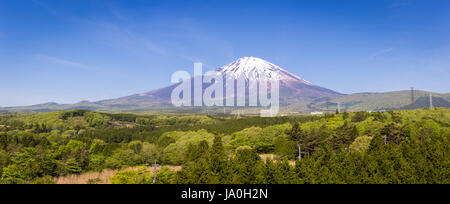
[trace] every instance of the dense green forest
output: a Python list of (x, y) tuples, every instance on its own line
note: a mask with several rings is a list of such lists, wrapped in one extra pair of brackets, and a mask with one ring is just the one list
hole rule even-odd
[[(450, 183), (450, 109), (439, 108), (432, 110), (411, 110), (368, 113), (364, 112), (327, 114), (320, 116), (294, 116), (267, 118), (255, 117), (235, 118), (229, 115), (196, 115), (170, 116), (121, 113), (116, 114), (79, 110), (42, 113), (0, 113), (0, 183), (12, 184), (17, 183), (53, 183), (56, 177), (82, 173), (141, 166), (139, 169), (117, 172), (111, 179), (111, 183), (152, 183), (154, 178), (153, 173), (145, 167), (156, 162), (163, 167), (157, 173), (158, 183), (205, 184), (213, 183), (226, 184), (269, 184), (364, 183)], [(181, 170), (175, 171), (164, 167), (170, 165), (182, 166)], [(273, 155), (269, 159), (264, 155)]]

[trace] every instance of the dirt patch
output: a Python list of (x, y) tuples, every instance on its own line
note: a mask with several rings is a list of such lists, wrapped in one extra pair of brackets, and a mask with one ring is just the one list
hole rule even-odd
[[(272, 154), (261, 154), (259, 155), (262, 161), (265, 162), (269, 159), (270, 159), (275, 162), (280, 162), (279, 157), (278, 155)], [(297, 161), (290, 160), (288, 165), (295, 166), (296, 162)]]
[(113, 127), (120, 127), (125, 128), (139, 126), (138, 124), (129, 122), (109, 122), (109, 125)]

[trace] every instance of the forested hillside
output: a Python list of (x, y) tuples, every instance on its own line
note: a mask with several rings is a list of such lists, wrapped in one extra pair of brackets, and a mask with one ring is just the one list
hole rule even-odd
[[(358, 93), (346, 95), (339, 98), (327, 100), (322, 99), (307, 105), (304, 108), (320, 111), (333, 111), (337, 109), (339, 102), (341, 110), (354, 111), (359, 111), (364, 110), (368, 111), (379, 110), (397, 110), (414, 109), (429, 108), (429, 101), (428, 99), (430, 92), (418, 90), (414, 90), (414, 104), (411, 100), (411, 91), (398, 91), (378, 93)], [(436, 107), (450, 108), (449, 94), (431, 93), (433, 97), (433, 105)], [(294, 110), (297, 109), (301, 109), (301, 105), (299, 108), (295, 103), (290, 107)]]
[[(182, 166), (181, 170), (174, 171), (168, 168), (161, 168), (157, 173), (158, 183), (262, 183), (266, 184), (289, 183), (450, 183), (450, 143), (450, 109), (437, 108), (433, 110), (415, 110), (368, 113), (364, 112), (333, 114), (318, 116), (278, 117), (272, 118), (246, 117), (237, 119), (226, 115), (200, 116), (173, 116), (100, 113), (82, 110), (52, 112), (36, 114), (28, 113), (0, 113), (0, 183), (54, 183), (56, 177), (101, 171), (105, 169), (123, 169), (128, 167), (145, 166), (155, 163), (164, 166), (173, 165)], [(153, 173), (143, 167), (136, 170), (121, 171), (111, 178), (111, 183), (153, 183)], [(261, 155), (273, 155), (270, 158)], [(301, 151), (299, 156), (299, 144)]]

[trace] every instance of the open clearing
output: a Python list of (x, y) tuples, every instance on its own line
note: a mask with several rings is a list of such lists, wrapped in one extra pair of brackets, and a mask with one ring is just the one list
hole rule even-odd
[[(110, 179), (116, 172), (132, 170), (136, 170), (139, 168), (137, 167), (131, 167), (133, 168), (128, 168), (120, 170), (110, 170), (108, 169), (101, 172), (91, 172), (80, 174), (75, 174), (62, 177), (58, 177), (54, 179), (55, 184), (111, 184)], [(173, 171), (177, 171), (181, 170), (181, 166), (162, 166), (168, 168), (172, 170)], [(155, 169), (152, 167), (147, 167), (148, 171), (152, 171)], [(158, 170), (162, 167), (157, 167), (157, 171)]]

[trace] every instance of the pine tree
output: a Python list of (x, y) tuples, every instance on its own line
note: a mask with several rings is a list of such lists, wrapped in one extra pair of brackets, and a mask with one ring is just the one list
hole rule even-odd
[(237, 151), (235, 159), (233, 161), (233, 169), (235, 169), (235, 173), (233, 183), (246, 184), (256, 184), (262, 173), (260, 170), (262, 165), (262, 162), (258, 154), (255, 150), (251, 149), (241, 149)]
[(295, 142), (299, 142), (304, 135), (304, 133), (302, 129), (301, 128), (299, 123), (294, 123), (294, 124), (291, 129), (287, 131), (287, 135), (290, 137), (288, 139)]
[(223, 183), (227, 180), (230, 175), (228, 173), (229, 169), (228, 168), (228, 161), (227, 156), (225, 153), (222, 141), (222, 137), (217, 135), (214, 139), (213, 145), (212, 146), (209, 150), (208, 155), (206, 159), (208, 166), (208, 170), (207, 174), (209, 175), (209, 183), (216, 184)]
[(402, 129), (398, 124), (394, 123), (390, 123), (390, 124), (384, 126), (384, 127), (381, 131), (381, 135), (385, 137), (386, 143), (389, 143), (400, 144), (403, 138), (402, 137)]

